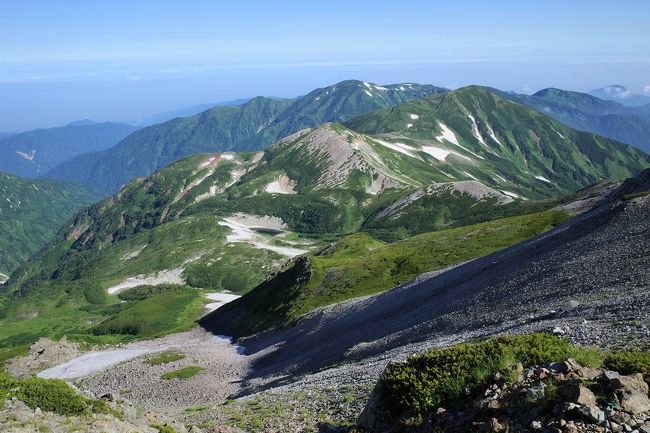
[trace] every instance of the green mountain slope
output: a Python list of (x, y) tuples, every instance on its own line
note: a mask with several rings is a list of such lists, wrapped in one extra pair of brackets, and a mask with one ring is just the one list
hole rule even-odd
[(615, 101), (600, 99), (592, 95), (558, 89), (548, 88), (531, 95), (520, 95), (495, 91), (505, 98), (528, 106), (554, 118), (572, 128), (592, 132), (636, 147), (650, 153), (650, 112), (644, 107), (626, 107)]
[(286, 269), (260, 285), (245, 295), (203, 318), (200, 323), (211, 329), (219, 329), (236, 338), (257, 333), (273, 327), (285, 325), (299, 316), (317, 308), (361, 296), (377, 293), (413, 279), (423, 273), (438, 270), (486, 255), (550, 229), (569, 218), (568, 214), (558, 210), (513, 217), (457, 228), (422, 234), (388, 245), (381, 243), (363, 232), (348, 236), (315, 254), (299, 258)]
[(145, 128), (130, 136), (113, 148), (97, 154), (82, 155), (52, 170), (47, 176), (51, 178), (75, 181), (103, 191), (109, 194), (115, 192), (124, 184), (137, 177), (146, 176), (172, 162), (188, 155), (204, 152), (261, 150), (281, 138), (304, 128), (313, 127), (325, 122), (345, 120), (355, 115), (400, 103), (445, 90), (437, 87), (411, 84), (382, 86), (356, 81), (345, 81), (336, 85), (314, 91), (294, 101), (259, 97), (237, 106), (217, 107), (192, 117), (175, 119), (165, 123)]
[(33, 178), (41, 176), (56, 166), (79, 154), (102, 150), (113, 146), (132, 132), (136, 130), (134, 126), (116, 123), (76, 122), (66, 126), (46, 129), (41, 129), (15, 134), (0, 140), (0, 171), (19, 176)]
[(91, 186), (108, 193), (116, 191), (124, 184), (137, 177), (149, 175), (155, 170), (190, 154), (212, 151), (243, 150), (242, 143), (272, 121), (291, 102), (286, 100), (276, 100), (259, 97), (239, 106), (229, 106), (217, 107), (192, 117), (174, 119), (165, 123), (144, 128), (131, 135), (112, 148), (102, 152), (80, 156), (56, 167), (46, 176), (50, 178), (69, 180)]
[(650, 156), (634, 148), (588, 133), (573, 130), (550, 118), (529, 108), (506, 100), (485, 88), (470, 86), (456, 91), (425, 98), (395, 107), (360, 116), (345, 123), (352, 129), (406, 145), (412, 148), (430, 153), (436, 161), (434, 167), (447, 173), (455, 180), (474, 179), (489, 185), (497, 185), (504, 190), (530, 199), (569, 193), (603, 178), (621, 179), (632, 176), (648, 165)]
[[(119, 327), (96, 327), (122, 311), (117, 297), (138, 286), (182, 286), (238, 293), (247, 293), (285, 265), (287, 260), (362, 230), (372, 236), (371, 244), (397, 241), (417, 234), (547, 210), (556, 205), (556, 197), (609, 177), (622, 177), (649, 164), (648, 156), (628, 146), (589, 134), (576, 132), (539, 113), (503, 99), (481, 88), (467, 88), (445, 95), (436, 95), (349, 120), (350, 128), (333, 122), (296, 132), (263, 151), (198, 154), (177, 161), (145, 178), (137, 178), (111, 197), (80, 212), (65, 225), (44, 251), (13, 273), (3, 298), (8, 317), (38, 315), (32, 325), (4, 323), (0, 341), (16, 332), (31, 336), (65, 331), (83, 337), (100, 332), (103, 338), (119, 339), (142, 337), (138, 332), (122, 334), (130, 328), (124, 312)], [(410, 264), (386, 284), (409, 277)], [(505, 239), (496, 230), (491, 245), (496, 246)], [(75, 323), (60, 324), (63, 309)], [(551, 223), (539, 216), (540, 230)], [(486, 249), (477, 244), (476, 255)]]
[(93, 202), (97, 197), (81, 186), (61, 182), (49, 181), (34, 181), (0, 173), (0, 281), (4, 280), (20, 263), (25, 261), (44, 246), (55, 234), (61, 225), (77, 210)]

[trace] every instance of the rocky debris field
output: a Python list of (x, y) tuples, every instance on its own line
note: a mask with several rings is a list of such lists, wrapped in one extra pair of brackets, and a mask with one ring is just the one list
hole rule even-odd
[[(476, 395), (468, 395), (460, 408), (439, 407), (428, 415), (417, 431), (422, 433), (443, 431), (449, 433), (473, 431), (504, 432), (577, 433), (633, 432), (642, 433), (650, 432), (650, 400), (648, 396), (648, 385), (641, 374), (622, 375), (617, 372), (583, 367), (572, 358), (568, 361), (526, 368), (519, 364), (509, 371), (496, 373), (488, 384), (480, 389)], [(381, 408), (373, 404), (378, 400), (372, 399), (359, 418), (359, 425), (370, 431), (390, 431), (395, 420), (382, 418)]]
[[(79, 388), (86, 392), (97, 396), (109, 393), (126, 398), (150, 410), (173, 414), (193, 405), (207, 405), (223, 403), (229, 395), (239, 390), (239, 381), (245, 377), (248, 371), (248, 361), (246, 357), (238, 353), (237, 347), (225, 338), (215, 336), (200, 329), (168, 336), (158, 339), (162, 341), (143, 342), (138, 344), (155, 344), (158, 350), (111, 367), (77, 381)], [(146, 362), (167, 350), (178, 352), (183, 358), (155, 365)], [(166, 373), (172, 373), (188, 367), (197, 367), (198, 372), (195, 376), (166, 379), (162, 377)]]
[[(431, 277), (418, 280), (376, 295), (326, 307), (304, 316), (294, 327), (266, 332), (240, 341), (249, 354), (256, 354), (253, 366), (256, 377), (302, 373), (316, 370), (332, 364), (367, 359), (392, 349), (415, 344), (434, 345), (453, 336), (551, 331), (562, 334), (575, 343), (591, 344), (603, 347), (642, 348), (650, 345), (650, 329), (647, 314), (650, 309), (650, 195), (627, 199), (614, 197), (604, 204), (530, 240)], [(650, 180), (650, 169), (643, 175)]]
[(34, 343), (26, 356), (13, 358), (7, 361), (4, 366), (7, 372), (17, 377), (25, 377), (66, 362), (78, 356), (82, 353), (78, 343), (74, 343), (68, 342), (65, 335), (58, 343), (46, 338), (41, 338)]

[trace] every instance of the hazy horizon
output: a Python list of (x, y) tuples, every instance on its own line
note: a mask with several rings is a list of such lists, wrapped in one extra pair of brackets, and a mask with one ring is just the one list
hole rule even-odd
[[(41, 1), (7, 2), (0, 20), (0, 37), (8, 43), (0, 45), (0, 101), (0, 131), (12, 132), (61, 125), (84, 118), (100, 121), (136, 121), (158, 113), (204, 104), (256, 96), (294, 97), (345, 79), (357, 79), (379, 83), (415, 82), (454, 88), (476, 83), (526, 94), (551, 86), (584, 92), (611, 84), (625, 84), (632, 92), (650, 94), (650, 31), (650, 3), (635, 0), (615, 5), (605, 1), (543, 2), (526, 3), (505, 0), (497, 7), (474, 0), (457, 5), (418, 1), (396, 3), (335, 1), (325, 6), (293, 1), (283, 2), (281, 8), (260, 0), (241, 3), (197, 1), (182, 5), (171, 2), (49, 2)], [(340, 14), (341, 6), (350, 13)]]

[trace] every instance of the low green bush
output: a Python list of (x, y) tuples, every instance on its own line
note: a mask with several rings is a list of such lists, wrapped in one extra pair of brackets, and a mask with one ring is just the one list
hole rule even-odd
[(204, 368), (197, 366), (189, 366), (184, 368), (177, 370), (164, 373), (161, 377), (163, 380), (180, 379), (185, 379), (190, 378), (200, 373)]
[(32, 377), (18, 382), (17, 386), (16, 397), (33, 409), (38, 407), (45, 411), (53, 412), (62, 415), (78, 415), (87, 411), (88, 405), (85, 399), (74, 391), (65, 381), (54, 379), (45, 379), (36, 377)]
[(184, 353), (174, 350), (169, 350), (159, 354), (156, 356), (148, 358), (142, 362), (146, 364), (153, 366), (160, 365), (180, 360), (186, 357)]
[(25, 379), (18, 379), (3, 371), (0, 371), (0, 408), (5, 399), (15, 397), (22, 401), (32, 409), (39, 408), (44, 411), (66, 416), (81, 415), (89, 413), (96, 413), (109, 414), (121, 418), (122, 414), (108, 405), (105, 401), (86, 398), (79, 394), (63, 380), (32, 377)]
[(484, 342), (460, 344), (452, 347), (430, 350), (409, 359), (405, 362), (389, 366), (381, 379), (386, 406), (396, 418), (406, 416), (412, 418), (412, 422), (418, 423), (427, 412), (443, 404), (447, 406), (462, 397), (472, 393), (492, 375), (497, 372), (506, 370), (518, 363), (525, 365), (539, 365), (573, 358), (596, 368), (602, 361), (602, 357), (597, 355), (598, 351), (572, 346), (566, 341), (547, 334), (533, 334), (531, 335), (499, 337)]
[(166, 424), (164, 425), (156, 424), (152, 424), (151, 427), (158, 430), (159, 433), (176, 433), (176, 430), (172, 427)]
[(605, 355), (604, 362), (604, 367), (608, 369), (616, 371), (623, 374), (629, 374), (639, 372), (643, 374), (646, 382), (650, 383), (650, 352), (632, 351), (626, 351), (624, 352), (609, 352)]
[(157, 286), (145, 285), (138, 286), (126, 290), (119, 293), (118, 296), (121, 300), (130, 301), (134, 301), (146, 299), (159, 294), (163, 293), (184, 291), (190, 288), (187, 286), (171, 284), (162, 284)]

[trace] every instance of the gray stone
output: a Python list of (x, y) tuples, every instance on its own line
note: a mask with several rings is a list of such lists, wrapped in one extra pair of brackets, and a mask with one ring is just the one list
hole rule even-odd
[(582, 405), (591, 406), (596, 405), (596, 397), (593, 392), (579, 383), (574, 381), (567, 381), (558, 388), (558, 395), (565, 401)]
[(605, 379), (605, 384), (609, 390), (613, 393), (618, 401), (619, 405), (623, 411), (633, 414), (639, 414), (650, 411), (650, 400), (648, 397), (648, 384), (644, 382), (642, 376), (638, 375), (630, 376), (612, 375), (605, 371), (604, 375)]
[(589, 421), (597, 423), (601, 423), (605, 421), (606, 417), (605, 412), (599, 408), (595, 406), (581, 406), (578, 411)]

